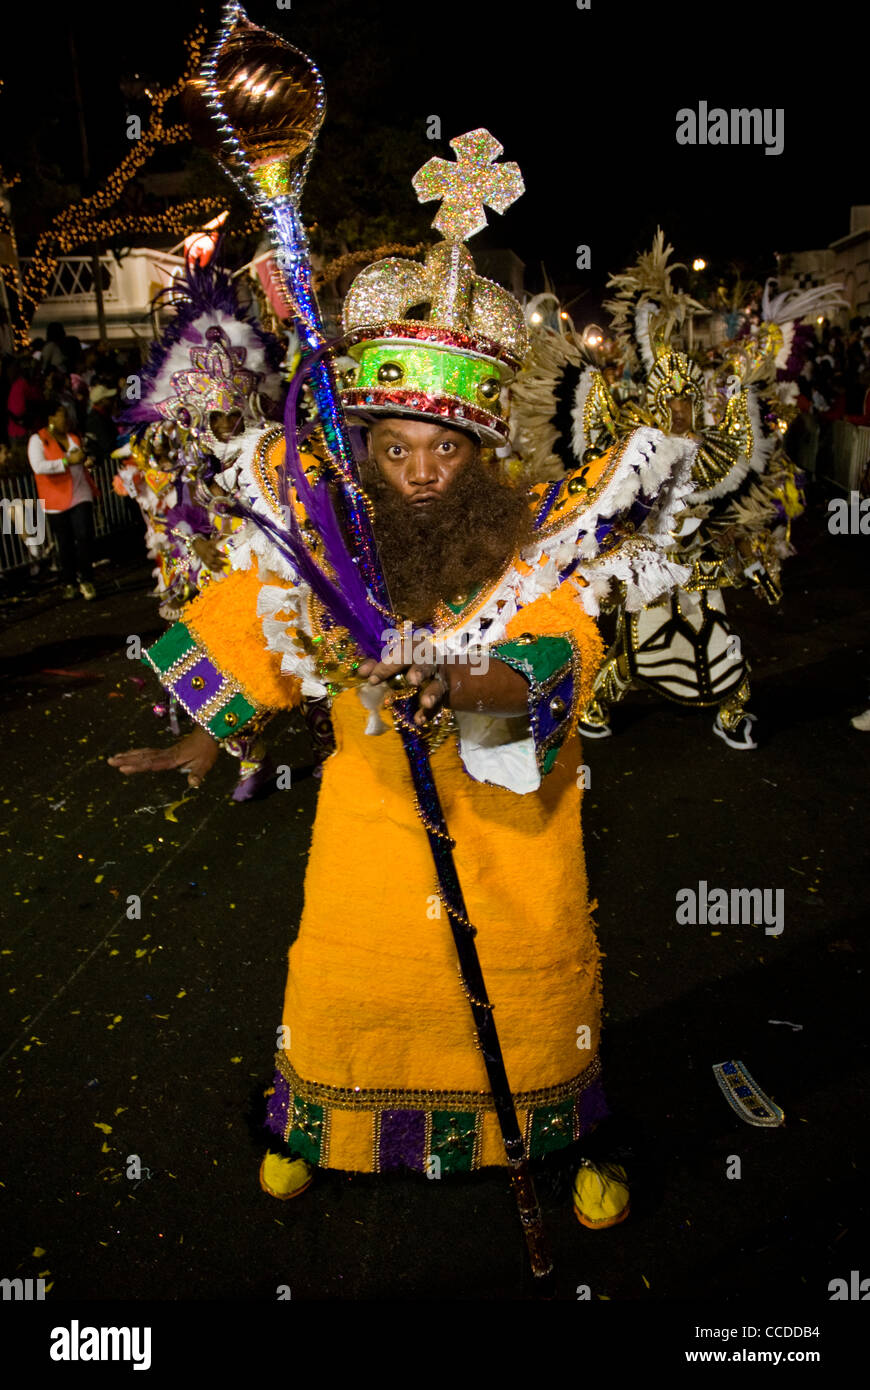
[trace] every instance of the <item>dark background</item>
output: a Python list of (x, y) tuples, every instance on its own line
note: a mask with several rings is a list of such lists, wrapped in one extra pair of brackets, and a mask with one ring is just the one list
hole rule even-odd
[[(291, 10), (252, 0), (250, 18), (284, 35), (315, 58), (326, 81), (327, 113), (302, 210), (326, 231), (340, 225), (351, 248), (426, 236), (436, 205), (418, 208), (409, 182), (415, 169), (457, 134), (485, 124), (523, 169), (528, 193), (471, 244), (475, 248), (510, 246), (525, 261), (527, 288), (542, 288), (542, 262), (567, 301), (584, 292), (591, 308), (607, 277), (647, 247), (659, 222), (682, 258), (705, 257), (714, 269), (735, 261), (752, 276), (775, 272), (775, 253), (822, 247), (849, 231), (849, 205), (870, 201), (864, 135), (866, 101), (859, 54), (865, 47), (859, 13), (840, 0), (807, 14), (772, 0), (748, 6), (698, 6), (689, 12), (603, 0), (581, 12), (572, 0), (501, 6), (481, 0), (446, 0), (420, 7), (346, 0), (292, 0)], [(120, 81), (137, 73), (169, 83), (184, 66), (184, 39), (202, 15), (214, 34), (221, 9), (180, 0), (160, 0), (131, 8), (91, 0), (76, 7), (44, 3), (3, 18), (14, 35), (0, 60), (0, 160), (8, 171), (23, 170), (26, 181), (12, 195), (20, 240), (39, 229), (40, 199), (61, 207), (100, 181), (126, 151), (125, 116), (147, 108), (122, 93)], [(769, 157), (762, 147), (680, 147), (675, 142), (676, 111), (704, 99), (712, 105), (784, 108), (785, 152)], [(82, 184), (81, 147), (69, 56), (69, 29), (77, 51), (93, 176)], [(153, 167), (174, 168), (192, 155), (191, 148), (170, 150)], [(591, 246), (592, 271), (577, 273), (575, 247)], [(426, 120), (441, 117), (443, 141), (426, 140)]]

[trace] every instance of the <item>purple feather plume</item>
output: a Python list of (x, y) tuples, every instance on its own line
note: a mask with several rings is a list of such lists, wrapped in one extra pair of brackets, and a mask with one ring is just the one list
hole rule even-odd
[(250, 306), (240, 306), (230, 271), (218, 263), (220, 243), (214, 257), (204, 266), (189, 261), (183, 274), (155, 296), (155, 303), (168, 298), (176, 312), (174, 318), (151, 348), (150, 355), (141, 372), (141, 399), (128, 403), (118, 417), (121, 426), (139, 434), (148, 424), (164, 420), (152, 398), (171, 350), (182, 340), (195, 347), (206, 346), (202, 334), (193, 327), (195, 320), (207, 313), (248, 324), (262, 342), (269, 370), (276, 374), (280, 369), (287, 348), (281, 340), (261, 327), (253, 318)]
[(192, 500), (188, 486), (184, 483), (177, 483), (176, 487), (180, 497), (178, 504), (166, 512), (166, 519), (170, 529), (175, 529), (181, 524), (187, 524), (190, 528), (191, 532), (202, 535), (209, 535), (213, 529), (211, 520), (207, 510), (197, 504)]
[[(382, 633), (391, 621), (375, 605), (350, 553), (334, 509), (327, 479), (322, 475), (313, 488), (305, 475), (300, 456), (297, 417), (299, 397), (307, 371), (325, 349), (306, 358), (290, 383), (285, 408), (286, 461), (280, 479), (281, 497), (286, 523), (286, 528), (256, 513), (238, 498), (225, 509), (251, 521), (267, 535), (298, 576), (322, 602), (334, 623), (346, 629), (363, 656), (379, 658), (383, 647)], [(306, 514), (307, 523), (317, 532), (322, 544), (324, 557), (334, 572), (335, 580), (329, 578), (315, 561), (302, 533), (291, 499), (291, 484)]]

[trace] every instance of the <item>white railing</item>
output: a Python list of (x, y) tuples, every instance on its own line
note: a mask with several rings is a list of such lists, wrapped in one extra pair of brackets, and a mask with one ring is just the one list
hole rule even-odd
[[(168, 286), (184, 266), (184, 258), (150, 248), (133, 248), (118, 261), (112, 255), (99, 256), (99, 269), (108, 336), (138, 336), (143, 330), (148, 338), (152, 337), (151, 305), (156, 289)], [(96, 300), (93, 257), (86, 254), (59, 257), (50, 274), (45, 294), (34, 312), (30, 333), (44, 336), (48, 323), (55, 319), (76, 336), (93, 336), (97, 306)], [(22, 268), (32, 263), (23, 257)]]
[[(78, 255), (59, 258), (51, 274), (43, 303), (51, 301), (78, 302), (85, 300), (95, 300), (94, 257)], [(104, 302), (116, 302), (119, 297), (117, 279), (118, 265), (112, 257), (100, 257), (99, 263)], [(30, 258), (22, 258), (22, 268), (28, 267)]]
[[(34, 475), (29, 473), (0, 473), (0, 573), (7, 573), (29, 565), (34, 557), (26, 542), (27, 536), (20, 520), (22, 512), (27, 532), (32, 535), (34, 531), (32, 519), (37, 496)], [(99, 487), (100, 493), (95, 512), (95, 530), (97, 539), (135, 527), (140, 517), (139, 509), (131, 499), (120, 496), (113, 489), (111, 481), (117, 466), (113, 461), (100, 461), (93, 470), (93, 476)], [(50, 517), (45, 532), (46, 540), (50, 540)], [(16, 507), (16, 503), (28, 503), (32, 504), (30, 508)]]
[(858, 426), (841, 420), (833, 423), (832, 456), (832, 464), (830, 480), (848, 492), (858, 490), (870, 459), (870, 427)]

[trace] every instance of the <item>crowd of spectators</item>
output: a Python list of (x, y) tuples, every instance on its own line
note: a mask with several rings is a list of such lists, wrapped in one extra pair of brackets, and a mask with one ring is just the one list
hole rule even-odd
[(51, 403), (60, 399), (66, 408), (69, 428), (82, 438), (87, 455), (97, 463), (110, 455), (118, 434), (113, 420), (125, 393), (128, 377), (140, 368), (139, 352), (114, 350), (106, 340), (87, 346), (77, 338), (66, 334), (61, 324), (49, 324), (45, 339), (35, 338), (30, 351), (1, 359), (0, 374), (0, 471), (8, 473), (28, 472), (28, 442), (32, 435), (46, 426)]
[(118, 353), (105, 341), (87, 347), (56, 323), (48, 325), (45, 339), (35, 339), (29, 352), (1, 360), (0, 372), (0, 464), (0, 475), (17, 475), (30, 472), (49, 523), (49, 536), (43, 539), (28, 535), (25, 542), (30, 555), (30, 577), (37, 577), (46, 563), (59, 577), (65, 598), (97, 596), (92, 574), (95, 530), (94, 505), (101, 498), (96, 469), (109, 459), (119, 440), (114, 417), (126, 393), (129, 377), (139, 372), (139, 353)]
[(832, 325), (826, 320), (818, 327), (815, 339), (808, 342), (806, 360), (798, 381), (803, 408), (814, 410), (821, 420), (831, 422), (843, 419), (857, 425), (870, 425), (870, 316), (851, 318), (847, 329)]

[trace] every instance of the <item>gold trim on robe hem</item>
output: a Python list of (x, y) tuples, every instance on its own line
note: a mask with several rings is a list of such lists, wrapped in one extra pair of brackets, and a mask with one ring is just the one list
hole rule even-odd
[[(412, 1090), (403, 1088), (388, 1089), (342, 1088), (304, 1080), (293, 1067), (286, 1053), (280, 1051), (275, 1054), (276, 1066), (296, 1095), (324, 1106), (354, 1110), (436, 1109), (495, 1110), (495, 1100), (489, 1091)], [(575, 1097), (601, 1076), (601, 1061), (595, 1056), (583, 1071), (570, 1080), (552, 1086), (514, 1094), (517, 1107), (530, 1108), (558, 1103)]]

